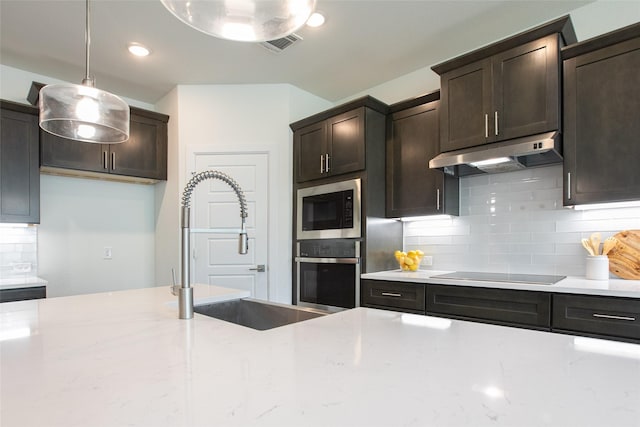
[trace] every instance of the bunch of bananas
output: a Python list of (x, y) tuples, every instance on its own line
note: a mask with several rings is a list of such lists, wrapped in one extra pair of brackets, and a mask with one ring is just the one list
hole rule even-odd
[(406, 253), (402, 251), (396, 250), (394, 255), (400, 266), (403, 271), (417, 271), (419, 267), (420, 263), (424, 256), (424, 252), (420, 250), (411, 250)]

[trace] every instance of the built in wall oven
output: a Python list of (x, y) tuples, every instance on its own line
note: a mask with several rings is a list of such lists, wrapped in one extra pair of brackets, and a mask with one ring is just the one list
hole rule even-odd
[(297, 305), (335, 311), (357, 307), (360, 301), (360, 241), (353, 239), (324, 239), (320, 240), (303, 240), (297, 242), (296, 270), (297, 294)]
[(297, 193), (297, 240), (345, 238), (361, 238), (361, 179), (354, 179), (299, 189)]

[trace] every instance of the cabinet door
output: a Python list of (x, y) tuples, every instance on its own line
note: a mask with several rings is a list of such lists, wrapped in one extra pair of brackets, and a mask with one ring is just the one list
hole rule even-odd
[(441, 285), (427, 285), (426, 310), (428, 314), (440, 314), (463, 319), (477, 320), (511, 326), (524, 326), (548, 330), (550, 326), (551, 297), (549, 293), (525, 291)]
[(100, 144), (76, 141), (56, 136), (41, 130), (40, 133), (40, 162), (41, 166), (78, 170), (86, 171), (107, 173), (109, 169), (108, 154), (108, 146)]
[(564, 205), (570, 205), (635, 200), (640, 199), (640, 170), (637, 163), (640, 158), (640, 145), (638, 141), (640, 130), (640, 38), (636, 38), (569, 59), (564, 62), (564, 159), (565, 184)]
[(492, 57), (493, 94), (492, 98), (493, 108), (490, 114), (489, 126), (490, 136), (495, 140), (505, 140), (559, 129), (560, 91), (559, 86), (560, 73), (558, 41), (559, 34), (554, 34), (506, 51)]
[(130, 138), (126, 142), (109, 146), (110, 150), (109, 161), (110, 173), (121, 175), (131, 176), (162, 180), (166, 180), (167, 164), (167, 123), (131, 113)]
[(46, 298), (46, 286), (39, 286), (37, 287), (22, 288), (6, 289), (0, 289), (0, 303), (7, 302), (19, 301)]
[(1, 111), (0, 140), (0, 222), (15, 223), (40, 223), (39, 196), (40, 187), (38, 157), (39, 153), (38, 140), (38, 116), (24, 112), (5, 109), (4, 104)]
[(640, 341), (640, 300), (627, 298), (555, 294), (553, 298), (553, 329), (561, 331), (580, 332), (593, 335), (601, 335), (607, 337), (616, 337), (627, 338)]
[(395, 217), (436, 214), (442, 212), (444, 191), (443, 185), (444, 180), (442, 171), (429, 169), (428, 164), (429, 160), (438, 154), (439, 146), (439, 119), (438, 114), (439, 100), (394, 113), (388, 122), (387, 155), (387, 205), (387, 217)]
[(367, 307), (382, 308), (419, 314), (424, 314), (425, 310), (425, 285), (418, 283), (409, 283), (375, 280), (361, 280), (361, 305)]
[(358, 108), (358, 109), (339, 115), (327, 120), (328, 143), (329, 149), (329, 174), (336, 175), (365, 169), (365, 108)]
[(485, 59), (451, 71), (442, 75), (441, 80), (440, 142), (440, 151), (445, 152), (483, 144), (490, 140), (489, 129), (489, 114), (491, 110), (491, 59)]
[(294, 133), (294, 148), (296, 152), (296, 168), (297, 166), (296, 178), (297, 182), (302, 182), (322, 177), (325, 172), (325, 157), (328, 152), (327, 147), (327, 137), (326, 124), (324, 121), (306, 127), (299, 130)]

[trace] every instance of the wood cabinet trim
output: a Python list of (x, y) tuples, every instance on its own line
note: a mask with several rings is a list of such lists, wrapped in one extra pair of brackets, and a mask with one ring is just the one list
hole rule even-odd
[(433, 66), (430, 68), (438, 74), (442, 75), (450, 71), (521, 45), (554, 33), (560, 33), (566, 45), (576, 43), (577, 39), (574, 28), (569, 14), (554, 20), (497, 42), (491, 44), (455, 58)]
[(604, 34), (596, 37), (566, 46), (561, 51), (562, 59), (565, 60), (591, 52), (605, 48), (609, 46), (623, 42), (627, 40), (640, 37), (640, 23), (636, 23)]
[(388, 105), (369, 95), (341, 105), (310, 116), (290, 124), (290, 127), (294, 132), (309, 125), (320, 122), (361, 107), (365, 107), (386, 115), (388, 113), (389, 109)]

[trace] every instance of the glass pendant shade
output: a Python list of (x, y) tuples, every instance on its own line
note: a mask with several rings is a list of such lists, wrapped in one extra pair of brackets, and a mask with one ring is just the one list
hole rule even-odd
[(129, 127), (130, 109), (127, 103), (117, 96), (87, 85), (65, 84), (53, 84), (42, 87), (39, 96), (40, 120), (40, 127), (44, 130), (57, 136), (85, 142), (110, 144), (125, 142), (129, 137)]
[(94, 81), (89, 75), (90, 43), (90, 9), (89, 0), (86, 0), (85, 17), (86, 22), (85, 33), (85, 40), (86, 54), (85, 59), (86, 73), (81, 85), (73, 84), (55, 84), (43, 86), (39, 94), (39, 124), (42, 129), (57, 136), (79, 141), (104, 144), (122, 143), (129, 139), (129, 132), (130, 108), (122, 99), (117, 96), (94, 87)]
[(259, 42), (274, 40), (287, 36), (304, 25), (316, 6), (316, 0), (161, 0), (164, 6), (181, 21), (202, 32), (220, 38), (238, 41)]

